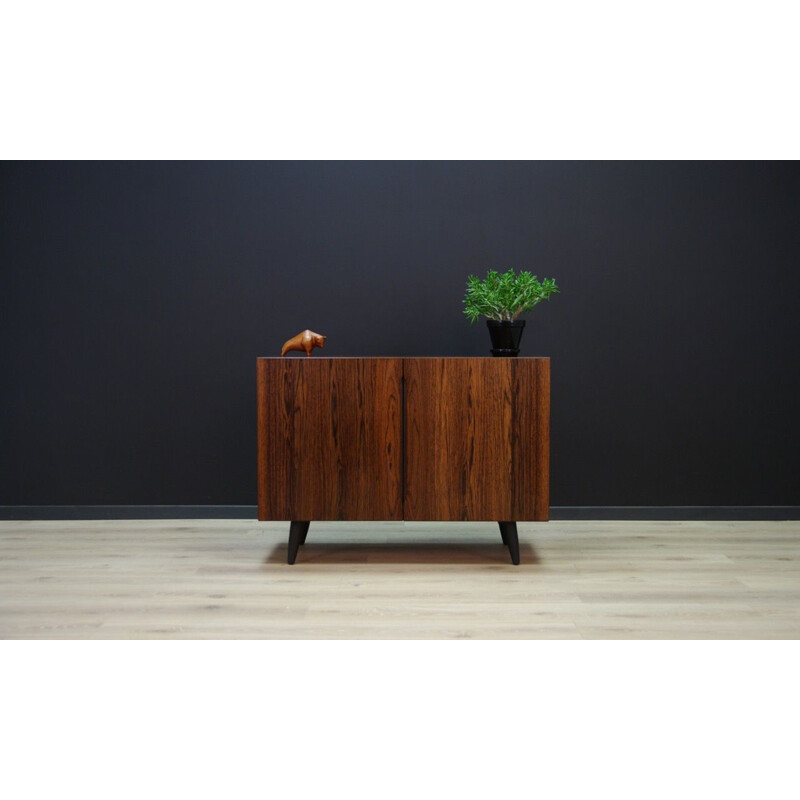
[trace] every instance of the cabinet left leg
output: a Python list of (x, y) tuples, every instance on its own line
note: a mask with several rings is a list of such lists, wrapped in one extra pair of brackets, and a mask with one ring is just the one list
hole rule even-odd
[(295, 563), (296, 558), (299, 547), (305, 543), (308, 530), (310, 525), (310, 521), (291, 521), (288, 546), (288, 557), (287, 561), (290, 565)]
[(504, 543), (508, 546), (512, 562), (515, 566), (520, 563), (519, 546), (517, 527), (515, 521), (500, 521), (498, 524), (500, 528), (502, 538)]

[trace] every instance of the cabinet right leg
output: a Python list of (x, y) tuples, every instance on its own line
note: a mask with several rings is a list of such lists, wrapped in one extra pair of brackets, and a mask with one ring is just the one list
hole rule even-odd
[(503, 541), (508, 547), (512, 562), (515, 565), (520, 564), (519, 545), (516, 521), (500, 521), (498, 523)]

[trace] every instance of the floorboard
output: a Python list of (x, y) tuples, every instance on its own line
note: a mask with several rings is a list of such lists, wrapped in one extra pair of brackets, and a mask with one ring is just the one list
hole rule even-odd
[(566, 521), (518, 524), (522, 564), (513, 567), (494, 523), (314, 523), (293, 567), (285, 564), (289, 523), (261, 523), (249, 520), (0, 521), (0, 639), (800, 639), (800, 522), (706, 522)]

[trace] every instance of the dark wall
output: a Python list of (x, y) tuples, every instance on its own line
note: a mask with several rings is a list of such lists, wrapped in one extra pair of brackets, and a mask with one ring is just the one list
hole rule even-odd
[(0, 304), (2, 387), (0, 402), (0, 505), (73, 504), (255, 504), (255, 357), (278, 354), (282, 341), (307, 326), (329, 336), (324, 355), (489, 355), (485, 323), (471, 327), (460, 312), (467, 273), (513, 266), (556, 278), (563, 292), (528, 315), (522, 354), (552, 357), (552, 504), (557, 505), (779, 505), (800, 503), (800, 371), (798, 367), (800, 275), (800, 169), (795, 163), (605, 163), (510, 162), (14, 163), (0, 164)]

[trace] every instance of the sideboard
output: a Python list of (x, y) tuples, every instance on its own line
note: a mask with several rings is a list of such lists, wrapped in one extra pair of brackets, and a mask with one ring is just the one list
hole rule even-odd
[(549, 513), (550, 360), (546, 358), (301, 358), (257, 358), (258, 520), (290, 520), (288, 563), (293, 564), (313, 520), (496, 521), (514, 564), (519, 564), (518, 521), (548, 521)]

